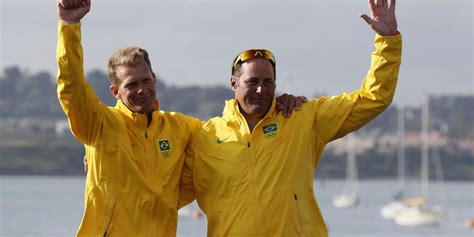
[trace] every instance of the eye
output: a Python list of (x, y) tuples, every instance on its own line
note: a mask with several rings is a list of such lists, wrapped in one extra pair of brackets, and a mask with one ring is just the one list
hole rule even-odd
[(263, 86), (273, 86), (274, 82), (271, 80), (265, 80), (263, 84), (265, 85)]
[(128, 83), (130, 84), (126, 84), (124, 87), (127, 89), (133, 89), (136, 85), (136, 83)]
[(258, 85), (258, 80), (254, 79), (249, 79), (251, 80), (246, 81), (246, 84), (250, 86), (254, 86)]

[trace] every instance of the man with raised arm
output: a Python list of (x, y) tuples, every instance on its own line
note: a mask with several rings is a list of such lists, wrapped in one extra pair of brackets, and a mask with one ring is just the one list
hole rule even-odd
[[(93, 90), (85, 79), (83, 65), (83, 52), (81, 42), (81, 20), (91, 9), (91, 0), (59, 0), (57, 6), (58, 26), (57, 60), (59, 69), (57, 78), (58, 82), (57, 92), (60, 103), (68, 118), (73, 135), (85, 145), (88, 162), (88, 170), (85, 193), (85, 209), (82, 222), (77, 233), (78, 236), (176, 236), (177, 214), (179, 194), (179, 180), (184, 161), (185, 150), (191, 138), (200, 129), (202, 124), (199, 120), (179, 113), (160, 111), (156, 95), (156, 80), (147, 51), (137, 47), (124, 47), (115, 52), (108, 62), (108, 71), (111, 84), (110, 89), (117, 102), (116, 107), (108, 107), (101, 103)], [(294, 106), (299, 107), (300, 101), (291, 96), (283, 95), (281, 99), (280, 109), (290, 114)]]
[[(303, 105), (300, 111), (294, 112), (291, 117), (285, 118), (275, 112), (275, 102), (272, 98), (275, 92), (275, 56), (267, 49), (251, 49), (238, 54), (232, 64), (232, 73), (230, 83), (235, 93), (235, 99), (226, 102), (223, 116), (214, 118), (205, 123), (193, 139), (186, 158), (181, 188), (191, 195), (193, 188), (199, 206), (206, 214), (208, 221), (208, 236), (328, 236), (328, 231), (316, 201), (313, 186), (313, 178), (322, 153), (326, 144), (360, 128), (374, 118), (389, 106), (394, 95), (401, 61), (402, 40), (397, 28), (395, 13), (395, 0), (388, 5), (387, 0), (368, 0), (372, 17), (360, 15), (376, 31), (375, 42), (376, 51), (372, 54), (371, 66), (360, 88), (350, 93), (344, 93), (337, 96), (316, 98)], [(186, 198), (183, 194), (181, 201), (185, 204), (194, 199), (193, 194)]]
[(117, 100), (116, 107), (108, 107), (100, 102), (97, 96), (84, 77), (80, 20), (90, 11), (91, 1), (66, 1), (58, 1), (57, 11), (59, 19), (57, 53), (58, 69), (58, 97), (61, 105), (68, 118), (71, 130), (75, 137), (86, 146), (86, 152), (88, 159), (88, 172), (85, 193), (85, 209), (83, 218), (77, 236), (174, 236), (176, 232), (179, 188), (179, 180), (184, 158), (184, 151), (192, 135), (200, 129), (201, 121), (178, 113), (160, 111), (156, 95), (156, 78), (153, 72), (148, 54), (145, 50), (137, 47), (127, 47), (119, 49), (109, 61), (108, 71), (111, 82), (111, 92)]

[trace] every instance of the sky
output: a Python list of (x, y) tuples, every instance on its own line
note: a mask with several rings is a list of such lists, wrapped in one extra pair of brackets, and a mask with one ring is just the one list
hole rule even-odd
[[(358, 15), (369, 12), (366, 0), (308, 0), (304, 1), (274, 0), (169, 1), (151, 0), (92, 0), (92, 9), (82, 22), (85, 71), (100, 69), (106, 71), (107, 61), (117, 48), (127, 45), (141, 46), (149, 51), (154, 71), (167, 85), (190, 86), (229, 85), (230, 69), (233, 58), (241, 51), (250, 48), (268, 48), (275, 54), (277, 63), (277, 91), (310, 97), (319, 94), (333, 95), (358, 89), (370, 65), (370, 54), (374, 49), (373, 41), (374, 33)], [(403, 56), (394, 103), (399, 105), (418, 106), (425, 95), (474, 94), (473, 63), (473, 0), (398, 0), (397, 5), (397, 14), (399, 29), (403, 37)], [(57, 18), (54, 0), (0, 0), (0, 21), (1, 27), (0, 50), (0, 69), (16, 65), (32, 73), (47, 71), (55, 76), (57, 68), (55, 57)]]

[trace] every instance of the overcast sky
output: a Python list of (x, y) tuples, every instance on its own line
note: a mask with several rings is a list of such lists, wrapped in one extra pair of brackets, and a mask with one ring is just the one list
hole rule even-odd
[[(98, 68), (105, 71), (107, 60), (117, 48), (126, 45), (137, 45), (150, 51), (153, 67), (158, 76), (168, 84), (179, 85), (228, 85), (231, 62), (237, 53), (247, 48), (269, 48), (275, 53), (277, 62), (277, 90), (310, 97), (317, 93), (336, 94), (357, 89), (369, 67), (369, 56), (373, 49), (373, 31), (358, 17), (358, 13), (368, 13), (366, 0), (342, 0), (274, 1), (270, 0), (250, 1), (181, 1), (131, 1), (94, 0), (91, 11), (82, 23), (86, 71)], [(399, 30), (403, 36), (404, 51), (395, 103), (406, 105), (418, 105), (424, 94), (473, 94), (474, 88), (473, 69), (473, 22), (472, 15), (474, 11), (472, 0), (398, 0), (397, 7)], [(46, 70), (55, 75), (57, 66), (55, 60), (57, 18), (54, 0), (0, 0), (1, 15), (0, 68), (16, 65), (33, 73)]]

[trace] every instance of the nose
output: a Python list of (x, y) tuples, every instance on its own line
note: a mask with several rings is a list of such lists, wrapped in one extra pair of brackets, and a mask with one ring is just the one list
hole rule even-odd
[(144, 85), (143, 84), (139, 84), (137, 87), (137, 92), (138, 94), (142, 94), (145, 93), (146, 90)]
[(263, 91), (262, 85), (258, 85), (256, 91), (256, 93), (261, 95)]

